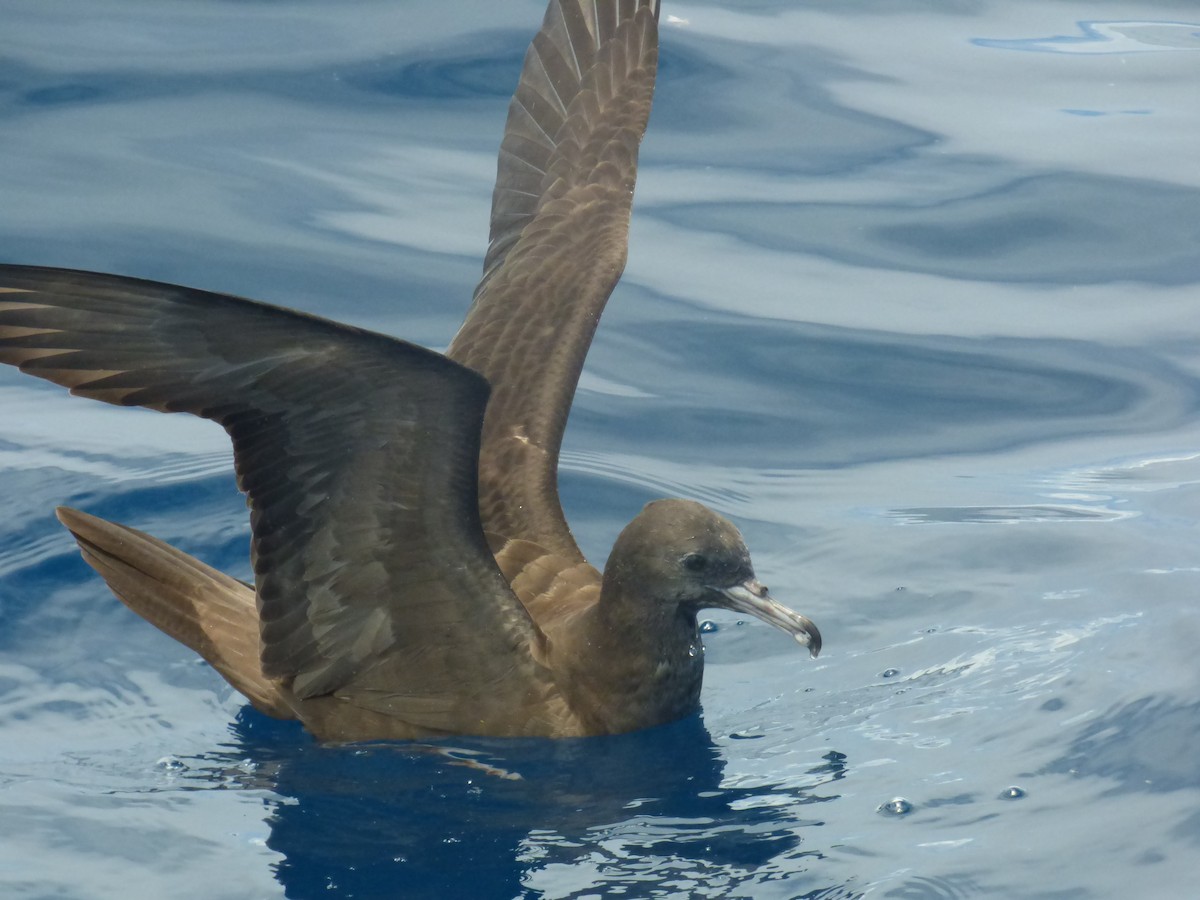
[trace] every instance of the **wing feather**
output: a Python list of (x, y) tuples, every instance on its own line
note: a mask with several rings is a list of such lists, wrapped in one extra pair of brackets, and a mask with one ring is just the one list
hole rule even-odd
[(557, 493), (557, 464), (562, 435), (581, 367), (603, 308), (624, 267), (639, 145), (648, 120), (657, 63), (658, 0), (551, 0), (540, 32), (532, 41), (510, 110), (500, 154), (492, 211), (490, 244), (472, 307), (447, 355), (485, 375), (494, 388), (484, 424), (480, 468), (480, 505), (485, 529), (501, 536), (530, 540), (575, 560), (581, 557), (563, 517)]
[(248, 494), (264, 674), (287, 680), (298, 697), (389, 695), (390, 713), (402, 716), (428, 708), (421, 698), (438, 697), (436, 721), (413, 723), (439, 729), (500, 700), (516, 705), (544, 675), (531, 654), (542, 634), (508, 587), (483, 539), (476, 498), (476, 450), (489, 387), (481, 376), (431, 351), (387, 337), (239, 298), (116, 276), (32, 267), (0, 266), (0, 360), (97, 400), (200, 415), (219, 422), (232, 437), (239, 486)]

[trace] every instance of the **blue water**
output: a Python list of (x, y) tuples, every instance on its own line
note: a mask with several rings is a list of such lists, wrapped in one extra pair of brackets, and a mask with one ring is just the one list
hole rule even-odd
[[(598, 333), (566, 439), (561, 487), (584, 550), (600, 563), (622, 523), (655, 495), (698, 497), (738, 521), (774, 594), (819, 622), (827, 647), (817, 663), (763, 624), (712, 615), (703, 716), (642, 734), (563, 743), (454, 740), (439, 752), (399, 745), (320, 748), (297, 726), (253, 713), (203, 663), (124, 609), (82, 563), (50, 511), (65, 502), (145, 529), (245, 578), (248, 527), (222, 431), (206, 422), (94, 405), (5, 369), (0, 383), (0, 896), (7, 898), (729, 898), (1192, 897), (1200, 870), (1200, 131), (1200, 16), (1188, 2), (980, 2), (665, 2), (660, 81), (638, 187), (629, 268)], [(4, 0), (0, 36), (0, 260), (112, 271), (249, 295), (445, 347), (462, 316), (480, 267), (496, 148), (520, 59), (543, 10), (542, 0), (307, 0), (303, 2)]]

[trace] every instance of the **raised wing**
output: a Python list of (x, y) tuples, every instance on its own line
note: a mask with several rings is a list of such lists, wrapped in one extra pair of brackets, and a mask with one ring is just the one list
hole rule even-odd
[(447, 355), (485, 375), (494, 389), (484, 423), (480, 469), (480, 506), (485, 530), (501, 537), (531, 540), (558, 554), (582, 560), (564, 518), (557, 495), (557, 463), (561, 439), (582, 365), (603, 308), (624, 267), (639, 145), (648, 120), (657, 65), (657, 0), (551, 0), (540, 32), (533, 39), (511, 107), (501, 148), (492, 209), (490, 247), (471, 309)]
[(300, 698), (335, 694), (427, 727), (463, 730), (459, 720), (497, 702), (513, 710), (545, 676), (533, 657), (542, 635), (509, 589), (484, 542), (476, 503), (476, 462), (481, 422), (489, 390), (483, 378), (436, 353), (377, 334), (234, 297), (115, 276), (43, 268), (0, 266), (0, 359), (85, 396), (117, 404), (187, 412), (219, 422), (232, 437), (238, 478), (250, 506), (264, 673), (287, 680)]

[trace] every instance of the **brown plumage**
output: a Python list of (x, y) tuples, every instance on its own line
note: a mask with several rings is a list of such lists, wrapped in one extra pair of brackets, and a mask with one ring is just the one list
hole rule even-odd
[(258, 709), (272, 716), (300, 719), (319, 739), (421, 738), (446, 734), (570, 736), (623, 732), (670, 721), (696, 709), (703, 669), (696, 612), (720, 606), (755, 615), (787, 631), (816, 655), (821, 637), (810, 621), (774, 603), (756, 580), (742, 538), (729, 522), (696, 502), (668, 499), (649, 504), (619, 536), (603, 576), (584, 560), (563, 517), (556, 486), (559, 446), (578, 377), (601, 311), (624, 266), (638, 146), (648, 118), (657, 60), (657, 0), (551, 0), (512, 102), (500, 155), (484, 274), (467, 317), (446, 356), (394, 339), (281, 308), (172, 285), (59, 269), (0, 265), (0, 359), (92, 399), (205, 417), (221, 424), (232, 437), (238, 481), (251, 507), (254, 586), (245, 585), (139, 531), (66, 508), (58, 510), (87, 560), (130, 608), (201, 655)]

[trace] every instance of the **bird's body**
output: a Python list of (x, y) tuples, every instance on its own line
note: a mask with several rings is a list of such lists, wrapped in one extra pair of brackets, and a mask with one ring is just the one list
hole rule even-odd
[(494, 193), (490, 246), (472, 307), (445, 357), (401, 341), (276, 307), (172, 285), (58, 269), (0, 265), (0, 359), (96, 400), (197, 414), (222, 424), (233, 440), (238, 481), (250, 504), (255, 584), (243, 584), (142, 532), (67, 508), (58, 511), (86, 558), (127, 606), (204, 657), (261, 712), (302, 721), (318, 738), (342, 741), (460, 734), (561, 737), (625, 732), (677, 719), (697, 708), (704, 664), (696, 612), (711, 605), (739, 610), (780, 626), (816, 654), (821, 637), (810, 621), (774, 603), (756, 580), (741, 536), (729, 522), (696, 502), (663, 499), (647, 506), (619, 536), (603, 575), (585, 561), (563, 517), (556, 486), (559, 445), (584, 357), (605, 302), (623, 270), (639, 143), (648, 118), (657, 58), (657, 0), (551, 0), (510, 108)]

